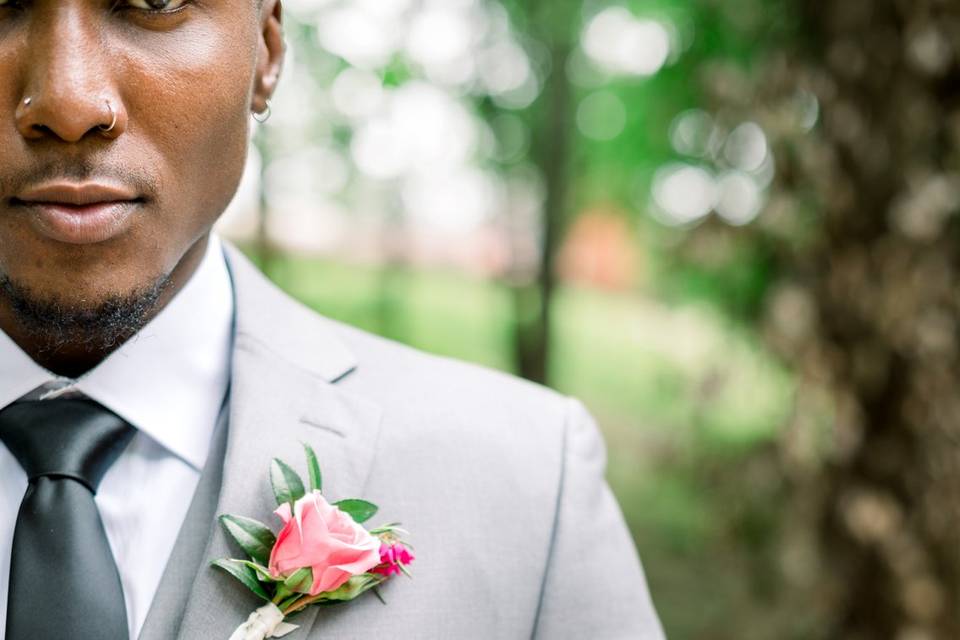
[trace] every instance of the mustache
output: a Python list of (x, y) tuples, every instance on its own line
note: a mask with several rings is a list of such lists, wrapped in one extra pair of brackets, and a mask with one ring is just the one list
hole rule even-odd
[(14, 166), (0, 171), (0, 197), (12, 197), (36, 185), (48, 182), (83, 182), (108, 180), (131, 188), (136, 191), (143, 197), (150, 199), (159, 192), (159, 182), (156, 176), (141, 166), (122, 166), (116, 163), (98, 162), (91, 159), (75, 159), (60, 158), (32, 166)]

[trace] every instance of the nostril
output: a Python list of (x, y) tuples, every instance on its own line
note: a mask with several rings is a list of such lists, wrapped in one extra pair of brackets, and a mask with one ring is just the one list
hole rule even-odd
[[(25, 138), (34, 139), (51, 138), (70, 143), (78, 142), (87, 137), (102, 137), (115, 140), (123, 133), (126, 123), (126, 112), (115, 104), (120, 104), (108, 98), (87, 103), (77, 99), (65, 100), (68, 96), (53, 96), (47, 101), (34, 96), (29, 107), (18, 109), (16, 116), (19, 130)], [(1, 6), (5, 0), (0, 0)]]

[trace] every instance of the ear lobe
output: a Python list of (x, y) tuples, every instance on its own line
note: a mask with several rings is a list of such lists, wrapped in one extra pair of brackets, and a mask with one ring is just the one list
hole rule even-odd
[(261, 11), (257, 64), (254, 87), (251, 104), (251, 111), (259, 113), (266, 109), (266, 102), (273, 95), (281, 73), (284, 56), (284, 46), (282, 24), (282, 9), (281, 0), (263, 0)]

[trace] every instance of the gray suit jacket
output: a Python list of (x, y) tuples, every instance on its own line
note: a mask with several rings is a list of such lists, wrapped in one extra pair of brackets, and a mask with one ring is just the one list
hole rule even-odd
[(221, 421), (209, 459), (143, 629), (140, 640), (225, 640), (260, 602), (233, 579), (208, 566), (211, 559), (241, 556), (216, 523), (217, 514), (234, 513), (277, 525), (268, 477), (269, 460), (277, 456), (305, 472), (301, 442), (311, 443), (321, 461), (325, 493), (329, 498), (364, 497), (382, 508), (371, 524), (401, 520), (416, 551), (412, 580), (399, 575), (381, 589), (387, 606), (368, 593), (352, 603), (309, 609), (292, 620), (301, 626), (286, 640), (368, 638), (428, 639), (521, 638), (659, 639), (663, 634), (650, 600), (638, 557), (617, 505), (603, 479), (605, 451), (594, 424), (580, 403), (531, 384), (474, 366), (430, 356), (319, 317), (278, 291), (234, 248), (226, 250), (236, 298), (236, 325), (229, 408)]

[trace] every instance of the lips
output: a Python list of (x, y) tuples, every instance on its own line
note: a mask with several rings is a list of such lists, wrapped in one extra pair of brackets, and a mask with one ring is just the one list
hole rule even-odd
[(54, 241), (72, 244), (92, 244), (106, 241), (123, 233), (132, 223), (135, 213), (143, 204), (144, 200), (135, 193), (121, 186), (105, 183), (61, 183), (46, 184), (23, 191), (10, 201), (12, 206), (25, 211), (34, 229), (40, 234)]

